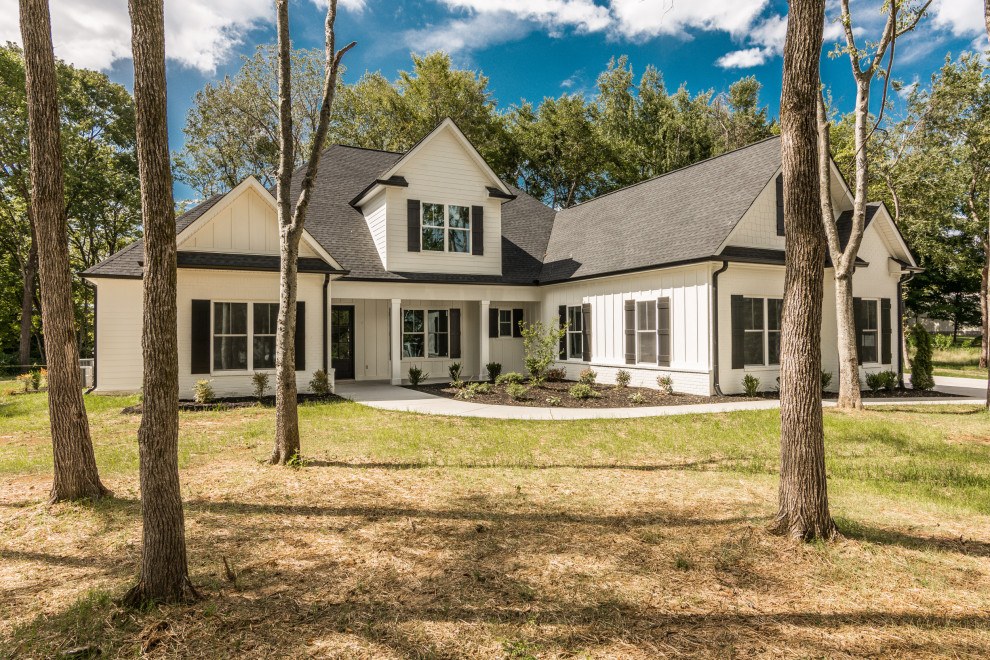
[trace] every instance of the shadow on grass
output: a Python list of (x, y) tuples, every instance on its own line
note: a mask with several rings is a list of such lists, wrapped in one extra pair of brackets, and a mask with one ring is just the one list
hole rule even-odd
[(842, 534), (848, 538), (880, 545), (891, 545), (913, 550), (935, 551), (979, 557), (990, 557), (990, 542), (973, 539), (913, 535), (905, 532), (866, 524), (848, 519), (839, 519), (837, 523)]
[(575, 464), (561, 463), (547, 464), (525, 463), (471, 463), (401, 462), (379, 461), (363, 462), (333, 461), (318, 459), (307, 459), (305, 467), (325, 467), (359, 469), (408, 470), (441, 468), (470, 469), (511, 469), (534, 470), (569, 469), (645, 471), (643, 472), (684, 470), (705, 471), (706, 467), (715, 467), (727, 464), (742, 463), (755, 457), (749, 456), (730, 459), (709, 459), (678, 463), (629, 465), (625, 464)]

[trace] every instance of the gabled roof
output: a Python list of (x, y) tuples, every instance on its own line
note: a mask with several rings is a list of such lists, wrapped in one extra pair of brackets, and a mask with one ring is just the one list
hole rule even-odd
[(722, 243), (781, 166), (780, 137), (771, 138), (610, 193), (557, 213), (541, 274), (541, 282), (553, 282), (643, 269), (709, 258), (717, 254)]

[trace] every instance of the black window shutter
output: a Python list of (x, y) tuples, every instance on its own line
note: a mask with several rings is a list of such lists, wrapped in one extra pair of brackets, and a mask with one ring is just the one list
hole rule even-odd
[(779, 174), (776, 180), (776, 231), (778, 236), (785, 236), (784, 219), (784, 202), (783, 179), (783, 175)]
[(192, 300), (191, 335), (191, 374), (210, 374), (210, 344), (211, 340), (210, 317), (210, 308), (211, 304), (209, 300)]
[(472, 255), (484, 255), (484, 208), (481, 206), (471, 206), (471, 221)]
[(295, 350), (295, 367), (296, 371), (306, 371), (306, 354), (305, 350), (306, 344), (306, 328), (305, 305), (305, 301), (297, 301), (296, 308), (296, 317), (295, 338), (294, 342)]
[(887, 298), (882, 298), (880, 303), (881, 337), (881, 360), (883, 364), (888, 364), (892, 363), (892, 334), (891, 311), (891, 299)]
[(520, 325), (524, 317), (524, 309), (512, 309), (512, 337), (518, 338), (522, 336), (522, 331)]
[(745, 367), (744, 343), (745, 338), (744, 325), (744, 314), (743, 309), (744, 301), (744, 297), (740, 295), (731, 295), (731, 342), (732, 348), (731, 365), (732, 369), (741, 369)]
[(453, 359), (457, 359), (461, 358), (461, 310), (458, 308), (453, 308), (449, 310), (449, 357)]
[(490, 308), (489, 317), (489, 338), (497, 338), (499, 335), (499, 310), (495, 308)]
[(636, 364), (636, 326), (635, 322), (636, 306), (636, 302), (632, 300), (628, 300), (624, 302), (624, 358), (626, 364)]
[(582, 360), (588, 362), (592, 360), (592, 340), (591, 327), (592, 323), (591, 318), (591, 303), (582, 303)]
[(854, 314), (854, 322), (856, 338), (857, 356), (857, 362), (862, 365), (862, 341), (863, 337), (862, 330), (865, 322), (864, 313), (863, 302), (861, 298), (853, 298)]
[(409, 199), (407, 202), (407, 238), (408, 244), (407, 248), (409, 252), (419, 252), (421, 248), (420, 205), (420, 200)]
[[(566, 306), (560, 305), (558, 308), (558, 320), (560, 328), (566, 328), (567, 324), (567, 317), (566, 319), (567, 310)], [(567, 359), (567, 353), (566, 349), (567, 345), (567, 337), (565, 332), (560, 339), (559, 348), (559, 359)]]
[(658, 366), (664, 366), (669, 367), (671, 362), (671, 336), (670, 297), (666, 297), (657, 299), (657, 360)]

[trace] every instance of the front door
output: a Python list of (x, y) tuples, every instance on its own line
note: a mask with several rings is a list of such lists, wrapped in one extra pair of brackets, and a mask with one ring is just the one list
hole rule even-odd
[(331, 348), (330, 352), (331, 366), (335, 371), (335, 379), (353, 379), (355, 375), (354, 340), (354, 306), (331, 306)]

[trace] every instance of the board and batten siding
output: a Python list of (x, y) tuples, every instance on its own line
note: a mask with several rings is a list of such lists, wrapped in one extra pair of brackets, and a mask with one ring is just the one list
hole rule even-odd
[[(561, 360), (555, 365), (566, 368), (568, 379), (576, 379), (580, 371), (590, 366), (597, 372), (599, 382), (614, 383), (617, 371), (623, 369), (631, 373), (631, 385), (657, 388), (656, 378), (661, 373), (670, 373), (677, 392), (708, 395), (711, 391), (709, 329), (710, 263), (657, 270), (633, 274), (592, 279), (546, 286), (544, 290), (542, 318), (545, 323), (556, 323), (559, 306), (576, 306), (585, 303), (591, 303), (592, 333), (591, 361)], [(671, 363), (669, 367), (660, 367), (655, 364), (625, 364), (624, 302), (628, 300), (654, 300), (665, 297), (670, 299), (671, 337)]]
[[(395, 174), (406, 179), (409, 187), (388, 187), (386, 192), (387, 202), (387, 229), (385, 233), (388, 269), (397, 272), (417, 272), (501, 275), (501, 201), (488, 196), (486, 186), (494, 185), (449, 129), (440, 132), (401, 165)], [(410, 252), (408, 248), (407, 203), (411, 199), (426, 203), (435, 203), (484, 207), (484, 255), (430, 251)]]
[[(489, 361), (501, 364), (503, 374), (513, 372), (525, 373), (524, 356), (525, 358), (524, 346), (522, 337), (489, 337), (488, 323), (490, 319), (483, 319), (484, 329), (484, 335), (488, 337), (489, 347)], [(538, 320), (540, 305), (536, 303), (519, 303), (498, 301), (490, 303), (490, 309), (523, 309), (523, 321), (530, 323)], [(482, 373), (481, 378), (487, 378), (487, 373)]]

